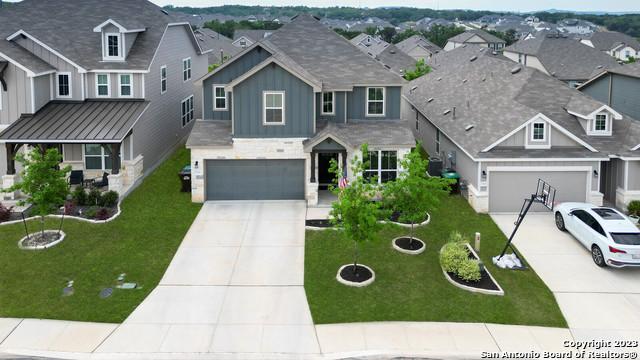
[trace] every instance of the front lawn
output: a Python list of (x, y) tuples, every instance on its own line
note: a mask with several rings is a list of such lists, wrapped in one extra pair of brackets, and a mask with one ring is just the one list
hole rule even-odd
[[(500, 253), (507, 239), (488, 215), (476, 214), (465, 200), (457, 195), (445, 199), (436, 210), (431, 212), (432, 218), (431, 223), (416, 230), (416, 236), (426, 242), (427, 249), (423, 254), (415, 256), (402, 254), (392, 249), (391, 240), (400, 235), (407, 235), (409, 231), (393, 225), (387, 226), (376, 235), (376, 240), (365, 244), (361, 247), (360, 262), (371, 267), (376, 273), (375, 283), (363, 288), (353, 288), (337, 283), (336, 274), (339, 267), (353, 261), (353, 242), (343, 238), (333, 230), (306, 232), (305, 268), (305, 289), (315, 324), (378, 321), (420, 321), (477, 322), (564, 327), (568, 326), (551, 292), (533, 270), (521, 271), (502, 270), (492, 265), (491, 258)], [(477, 294), (462, 290), (450, 284), (443, 276), (438, 259), (438, 252), (455, 229), (471, 239), (477, 230), (482, 234), (480, 257), (506, 293), (504, 297)]]
[[(122, 322), (151, 291), (158, 283), (190, 225), (200, 209), (200, 205), (191, 202), (189, 193), (179, 193), (180, 185), (177, 173), (189, 160), (189, 153), (185, 148), (181, 148), (155, 170), (122, 204), (122, 214), (112, 222), (105, 224), (91, 224), (74, 220), (65, 220), (63, 230), (68, 235), (63, 242), (50, 249), (37, 251), (19, 250), (17, 243), (25, 234), (22, 223), (0, 227), (0, 317), (41, 318), (104, 322)], [(134, 290), (115, 290), (112, 296), (105, 299), (98, 297), (102, 289), (113, 286), (120, 273), (126, 273), (126, 281), (137, 282), (143, 288)], [(62, 290), (69, 280), (74, 280), (74, 295), (62, 297)], [(60, 220), (49, 219), (47, 228), (56, 229)], [(36, 231), (40, 224), (35, 221), (29, 221), (30, 231)]]

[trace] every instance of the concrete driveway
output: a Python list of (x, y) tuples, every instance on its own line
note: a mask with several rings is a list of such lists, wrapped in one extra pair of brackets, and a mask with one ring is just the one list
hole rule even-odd
[[(568, 323), (576, 340), (587, 339), (640, 339), (640, 269), (627, 269), (599, 268), (593, 263), (589, 251), (581, 245), (571, 234), (559, 231), (555, 225), (553, 216), (551, 212), (544, 214), (528, 214), (513, 242), (526, 258), (529, 263), (554, 294)], [(494, 220), (507, 236), (511, 235), (517, 215), (502, 215), (491, 215)]]
[(306, 205), (303, 201), (280, 201), (276, 202), (210, 202), (205, 204), (182, 243), (159, 285), (127, 319), (97, 348), (96, 353), (225, 353), (248, 354), (283, 353), (312, 355), (320, 352), (303, 285), (304, 277), (304, 224)]

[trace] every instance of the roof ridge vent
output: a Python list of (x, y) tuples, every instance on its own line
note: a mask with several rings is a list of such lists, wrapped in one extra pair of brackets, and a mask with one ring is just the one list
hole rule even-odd
[(446, 109), (443, 113), (443, 115), (447, 115), (452, 111), (450, 109)]
[(511, 74), (515, 74), (519, 73), (522, 69), (520, 66), (517, 66), (515, 67), (510, 70)]
[(475, 126), (474, 124), (470, 124), (465, 127), (465, 131), (469, 131), (473, 129)]
[(427, 101), (427, 103), (431, 103), (434, 99), (433, 96), (431, 99), (430, 97)]
[(417, 86), (414, 86), (410, 88), (410, 93), (411, 93), (417, 89)]
[(476, 60), (477, 60), (478, 57), (474, 55), (474, 57), (473, 55), (470, 59), (470, 62), (472, 62)]

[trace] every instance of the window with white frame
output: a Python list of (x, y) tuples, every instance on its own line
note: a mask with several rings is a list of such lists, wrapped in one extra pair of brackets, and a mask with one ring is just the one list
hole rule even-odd
[(546, 139), (546, 129), (545, 123), (541, 122), (537, 122), (532, 124), (532, 133), (531, 140), (536, 141), (545, 141)]
[(119, 77), (119, 97), (133, 97), (132, 84), (132, 75), (130, 74), (120, 74)]
[(385, 95), (385, 87), (371, 87), (367, 89), (367, 99), (366, 116), (384, 116), (385, 112), (385, 105), (384, 101)]
[(71, 80), (71, 74), (67, 72), (68, 73), (56, 73), (56, 93), (57, 97), (62, 98), (67, 98), (72, 97)]
[(267, 91), (263, 93), (263, 125), (285, 125), (285, 111), (284, 113), (285, 105), (285, 93), (281, 91)]
[(607, 132), (608, 130), (608, 116), (605, 114), (597, 114), (594, 121), (594, 131), (597, 132)]
[(185, 58), (187, 59), (183, 59), (183, 81), (185, 81), (185, 82), (191, 79), (191, 58)]
[(97, 74), (96, 77), (96, 97), (109, 97), (110, 95), (110, 79), (109, 74)]
[(163, 94), (167, 92), (167, 67), (166, 65), (162, 65), (160, 69), (161, 75), (160, 73), (161, 85), (161, 94)]
[(323, 92), (322, 95), (322, 109), (321, 114), (324, 115), (333, 115), (335, 114), (334, 107), (334, 92)]
[(99, 144), (84, 144), (84, 154), (85, 170), (109, 170), (112, 168), (111, 159), (111, 153), (109, 149), (104, 149), (106, 148)]
[(213, 85), (213, 111), (227, 111), (227, 96), (224, 85)]
[(121, 35), (118, 33), (109, 33), (105, 35), (106, 42), (105, 47), (105, 59), (122, 59), (121, 42)]
[(398, 169), (397, 164), (397, 151), (391, 151), (380, 150), (376, 151), (369, 151), (365, 158), (365, 162), (368, 162), (368, 167), (364, 173), (365, 178), (372, 180), (374, 177), (379, 184), (394, 180), (397, 178)]
[(194, 96), (192, 95), (182, 101), (181, 104), (181, 116), (182, 124), (183, 128), (185, 126), (193, 120), (194, 116)]

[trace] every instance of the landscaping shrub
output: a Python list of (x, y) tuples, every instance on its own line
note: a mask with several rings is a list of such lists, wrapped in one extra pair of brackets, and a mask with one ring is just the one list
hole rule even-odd
[(99, 190), (97, 189), (93, 189), (88, 193), (87, 198), (87, 205), (93, 206), (97, 206), (101, 204), (101, 194)]
[(98, 207), (92, 207), (94, 206), (87, 208), (84, 212), (85, 217), (89, 218), (90, 219), (94, 219), (96, 216), (98, 211)]
[(102, 195), (101, 202), (101, 206), (108, 207), (114, 207), (117, 205), (119, 197), (118, 193), (114, 191), (108, 191)]
[(105, 220), (109, 218), (110, 217), (110, 213), (108, 208), (103, 207), (98, 210), (97, 211), (95, 217), (96, 220)]
[(7, 207), (0, 203), (0, 222), (8, 221), (10, 218), (12, 207)]
[(440, 261), (443, 268), (446, 272), (457, 273), (460, 263), (464, 262), (468, 257), (468, 253), (466, 248), (464, 244), (459, 242), (449, 242), (443, 246), (440, 255)]
[(466, 259), (459, 263), (456, 272), (457, 276), (466, 281), (478, 281), (481, 279), (481, 275), (480, 268), (478, 260), (470, 259)]
[(633, 200), (628, 204), (627, 208), (629, 215), (640, 217), (640, 200)]
[(64, 205), (64, 215), (75, 215), (76, 206), (74, 203), (74, 201), (66, 201)]
[(87, 205), (87, 194), (83, 188), (79, 186), (77, 187), (76, 187), (72, 194), (72, 198), (74, 202), (77, 206), (83, 206)]

